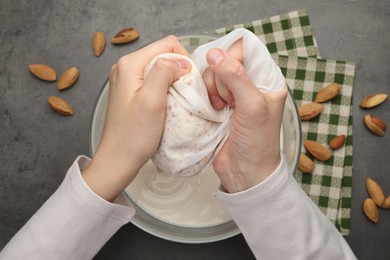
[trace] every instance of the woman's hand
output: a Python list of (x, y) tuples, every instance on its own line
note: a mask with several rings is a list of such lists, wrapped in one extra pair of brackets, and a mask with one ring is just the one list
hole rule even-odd
[(191, 68), (189, 62), (185, 60), (170, 60), (161, 58), (154, 64), (148, 76), (144, 77), (144, 70), (148, 63), (156, 56), (163, 53), (176, 53), (188, 56), (187, 52), (175, 37), (170, 36), (153, 43), (135, 52), (123, 57), (111, 68), (109, 82), (109, 97), (103, 134), (98, 148), (88, 168), (84, 170), (83, 177), (87, 184), (99, 195), (105, 199), (111, 201), (133, 180), (142, 166), (148, 161), (158, 148), (164, 125), (168, 87), (180, 77), (189, 72)]
[(205, 72), (203, 76), (208, 90), (211, 103), (215, 109), (221, 109), (227, 104), (234, 108), (229, 131), (229, 137), (213, 163), (214, 170), (220, 179), (225, 190), (230, 193), (242, 191), (252, 187), (264, 180), (276, 169), (280, 162), (280, 131), (285, 101), (287, 94), (287, 87), (275, 92), (266, 93), (259, 91), (246, 73), (242, 63), (242, 41), (238, 41), (227, 52), (219, 49), (213, 49), (208, 52), (207, 59), (210, 67)]

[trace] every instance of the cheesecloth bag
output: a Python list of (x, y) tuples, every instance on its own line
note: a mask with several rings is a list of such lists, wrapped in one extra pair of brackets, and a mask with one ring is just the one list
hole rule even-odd
[(182, 55), (170, 53), (158, 55), (148, 65), (145, 70), (146, 76), (155, 62), (159, 57), (188, 59), (192, 65), (192, 71), (173, 83), (168, 92), (165, 124), (162, 137), (157, 151), (152, 158), (159, 171), (163, 171), (171, 174), (183, 176), (191, 176), (202, 172), (206, 170), (228, 137), (230, 119), (233, 109), (227, 105), (223, 110), (214, 110), (209, 100), (207, 90), (202, 78), (202, 74), (207, 67), (206, 54), (211, 48), (218, 48), (226, 50), (236, 41), (243, 37), (243, 65), (247, 73), (255, 85), (262, 91), (267, 92), (280, 90), (287, 85), (280, 69), (273, 60), (264, 44), (258, 39), (256, 35), (246, 29), (240, 28), (216, 40), (198, 47), (193, 53), (190, 59)]

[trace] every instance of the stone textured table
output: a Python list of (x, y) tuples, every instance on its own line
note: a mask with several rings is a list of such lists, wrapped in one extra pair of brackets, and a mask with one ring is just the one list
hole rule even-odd
[[(365, 179), (369, 176), (381, 183), (386, 193), (390, 196), (390, 133), (380, 138), (369, 133), (361, 121), (366, 112), (358, 107), (359, 101), (366, 95), (377, 92), (390, 93), (390, 1), (333, 0), (325, 1), (296, 0), (270, 1), (261, 0), (171, 1), (154, 0), (104, 1), (71, 0), (62, 1), (0, 0), (0, 205), (0, 249), (4, 246), (10, 239), (58, 187), (71, 163), (80, 154), (89, 154), (89, 130), (93, 108), (111, 66), (123, 55), (166, 35), (199, 34), (209, 30), (268, 17), (299, 9), (306, 8), (323, 57), (356, 62), (356, 74), (353, 99), (354, 163), (351, 233), (346, 239), (359, 259), (390, 259), (390, 211), (381, 210), (379, 223), (375, 225), (367, 220), (362, 212), (362, 201), (366, 198)], [(241, 235), (220, 242), (193, 245), (170, 242), (150, 235), (129, 224), (119, 230), (97, 255), (96, 259), (179, 259), (251, 259), (253, 256)], [(54, 83), (47, 83), (34, 78), (26, 69), (30, 63), (45, 63), (51, 65), (61, 72), (71, 66), (78, 66), (81, 76), (75, 87), (59, 94)], [(99, 29), (109, 36), (126, 27), (137, 27), (141, 34), (140, 40), (125, 46), (115, 46), (108, 44), (102, 56), (97, 59), (93, 54), (91, 44), (93, 33)], [(47, 96), (58, 94), (73, 105), (75, 112), (74, 117), (62, 117), (52, 111), (46, 103)], [(390, 100), (370, 112), (390, 123)]]

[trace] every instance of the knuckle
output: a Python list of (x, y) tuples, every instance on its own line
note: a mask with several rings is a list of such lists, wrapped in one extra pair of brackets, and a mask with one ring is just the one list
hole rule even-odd
[(172, 35), (169, 35), (165, 37), (165, 41), (166, 40), (169, 42), (174, 43), (178, 43), (180, 42), (178, 38), (176, 36)]
[(229, 66), (228, 73), (236, 77), (241, 77), (245, 75), (245, 70), (241, 63), (237, 62), (235, 62), (230, 65), (232, 66)]
[(142, 108), (142, 110), (148, 114), (148, 113), (153, 114), (164, 113), (165, 111), (165, 103), (163, 102), (157, 101), (153, 99), (148, 98), (144, 98), (146, 99), (143, 99)]
[(131, 63), (131, 58), (130, 60), (129, 56), (124, 56), (120, 58), (119, 58), (116, 64), (115, 69), (119, 74), (121, 74), (126, 71), (127, 71), (129, 66)]
[(159, 69), (163, 70), (167, 70), (171, 69), (173, 65), (171, 60), (164, 58), (158, 58), (155, 63), (154, 66)]
[(111, 68), (109, 72), (109, 77), (112, 78), (116, 70), (117, 65), (115, 63)]
[(164, 79), (165, 77), (168, 81), (169, 82), (173, 81), (173, 79), (175, 74), (176, 68), (178, 65), (172, 60), (170, 60), (166, 58), (158, 58), (153, 66), (154, 67), (154, 71), (161, 75), (164, 75)]
[(120, 57), (117, 62), (118, 63), (116, 63), (118, 67), (121, 67), (126, 65), (127, 64), (127, 60), (128, 60), (127, 56), (122, 56), (124, 57)]

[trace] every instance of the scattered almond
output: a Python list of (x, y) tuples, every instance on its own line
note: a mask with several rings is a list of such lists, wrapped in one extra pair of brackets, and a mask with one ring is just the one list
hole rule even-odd
[(303, 143), (306, 150), (318, 160), (322, 161), (326, 161), (330, 159), (331, 158), (331, 154), (329, 150), (326, 147), (319, 143), (311, 140), (305, 140)]
[(306, 121), (310, 120), (318, 115), (323, 111), (324, 107), (322, 104), (316, 103), (307, 103), (309, 104), (300, 105), (298, 108), (300, 118), (302, 121)]
[(383, 137), (387, 128), (385, 123), (381, 119), (370, 114), (367, 114), (364, 119), (366, 125), (369, 130), (376, 135)]
[(93, 40), (93, 46), (94, 54), (98, 57), (101, 55), (105, 48), (106, 42), (106, 38), (104, 33), (102, 32), (95, 32)]
[(332, 83), (319, 91), (314, 101), (320, 103), (328, 101), (334, 98), (339, 94), (340, 90), (340, 86), (336, 83)]
[(69, 104), (63, 99), (56, 96), (50, 96), (48, 99), (48, 104), (50, 105), (51, 109), (62, 115), (73, 115), (73, 110)]
[(388, 95), (383, 93), (378, 93), (380, 94), (372, 94), (367, 96), (362, 99), (360, 103), (360, 107), (365, 108), (371, 108), (379, 105), (385, 101), (387, 99)]
[(364, 200), (363, 206), (363, 210), (365, 214), (368, 219), (375, 223), (377, 223), (379, 219), (379, 215), (377, 206), (374, 201), (370, 198), (368, 198)]
[(385, 200), (381, 207), (385, 209), (390, 209), (390, 196), (387, 196), (385, 199)]
[(339, 135), (334, 137), (333, 137), (329, 143), (329, 147), (334, 150), (336, 150), (340, 148), (344, 145), (346, 138), (346, 136), (344, 135)]
[(133, 41), (139, 37), (139, 33), (136, 28), (128, 28), (119, 32), (112, 38), (111, 39), (111, 43), (114, 44), (123, 44), (128, 43)]
[(77, 68), (75, 67), (70, 67), (63, 73), (58, 82), (57, 86), (58, 90), (63, 90), (68, 88), (74, 85), (78, 79), (79, 75), (79, 72)]
[(55, 81), (57, 77), (57, 74), (55, 70), (50, 66), (43, 64), (30, 64), (28, 67), (30, 72), (35, 76), (40, 79), (46, 81)]
[(370, 178), (367, 178), (366, 181), (366, 185), (367, 191), (370, 196), (372, 199), (376, 204), (376, 205), (381, 206), (384, 204), (385, 198), (383, 190), (381, 186), (376, 182)]
[(300, 158), (298, 164), (298, 169), (303, 172), (306, 173), (312, 173), (315, 167), (315, 165), (311, 159), (306, 155), (303, 153), (301, 153)]

